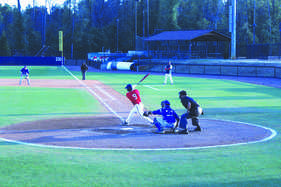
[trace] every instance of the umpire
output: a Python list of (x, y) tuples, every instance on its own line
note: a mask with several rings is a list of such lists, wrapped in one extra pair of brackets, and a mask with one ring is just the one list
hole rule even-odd
[(198, 118), (202, 113), (203, 115), (203, 111), (199, 104), (192, 98), (187, 96), (187, 95), (186, 91), (183, 90), (179, 92), (179, 97), (183, 106), (187, 109), (187, 112), (181, 115), (181, 116), (178, 133), (188, 133), (187, 127), (187, 123), (188, 125), (187, 119), (192, 119), (192, 125), (197, 127), (193, 130), (196, 131), (201, 131), (201, 128), (199, 124), (199, 120)]
[(81, 68), (82, 76), (82, 80), (85, 80), (86, 74), (87, 69), (88, 71), (88, 67), (86, 63), (84, 63), (86, 62), (82, 63)]

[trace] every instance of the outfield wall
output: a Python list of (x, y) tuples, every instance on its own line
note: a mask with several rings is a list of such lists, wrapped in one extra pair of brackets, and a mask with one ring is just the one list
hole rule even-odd
[(24, 65), (33, 66), (31, 65), (38, 66), (58, 66), (63, 64), (63, 58), (61, 57), (24, 57), (20, 57), (16, 56), (18, 57), (0, 57), (0, 65)]
[[(176, 73), (191, 74), (214, 75), (238, 76), (257, 77), (262, 77), (281, 78), (281, 62), (271, 63), (264, 63), (242, 62), (207, 62), (209, 61), (204, 62), (200, 61), (196, 62), (191, 62), (185, 61), (187, 62), (172, 62), (173, 66), (173, 72)], [(156, 62), (145, 63), (141, 63), (135, 68), (139, 71), (165, 72), (164, 69), (167, 64), (167, 59), (165, 63), (160, 61)]]

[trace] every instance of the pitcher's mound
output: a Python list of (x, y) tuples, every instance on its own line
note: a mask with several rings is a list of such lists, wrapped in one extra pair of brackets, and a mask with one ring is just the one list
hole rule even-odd
[(0, 129), (0, 137), (5, 139), (27, 143), (49, 145), (67, 147), (86, 148), (119, 149), (166, 149), (204, 147), (208, 146), (225, 145), (252, 142), (262, 140), (267, 137), (271, 136), (272, 132), (270, 130), (261, 127), (239, 122), (232, 122), (220, 120), (200, 119), (200, 124), (202, 128), (202, 132), (192, 132), (193, 127), (190, 127), (190, 134), (175, 134), (171, 133), (167, 134), (159, 134), (153, 133), (157, 130), (147, 125), (138, 124), (126, 126), (120, 126), (121, 121), (117, 118), (110, 116), (96, 116), (94, 117), (65, 118), (34, 121), (11, 125)]

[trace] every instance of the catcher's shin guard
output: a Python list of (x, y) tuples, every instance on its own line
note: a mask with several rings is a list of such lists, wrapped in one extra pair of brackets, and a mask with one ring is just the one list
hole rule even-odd
[(156, 120), (158, 119), (154, 118), (153, 124), (156, 126), (159, 131), (161, 131), (162, 130), (161, 123)]
[(192, 118), (192, 125), (195, 126), (199, 126), (199, 119), (197, 118)]

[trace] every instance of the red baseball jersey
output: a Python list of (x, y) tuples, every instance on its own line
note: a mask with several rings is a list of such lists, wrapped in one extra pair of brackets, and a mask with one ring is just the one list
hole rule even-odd
[(141, 103), (141, 100), (139, 91), (136, 89), (131, 91), (127, 93), (126, 94), (127, 98), (133, 103), (133, 105)]

